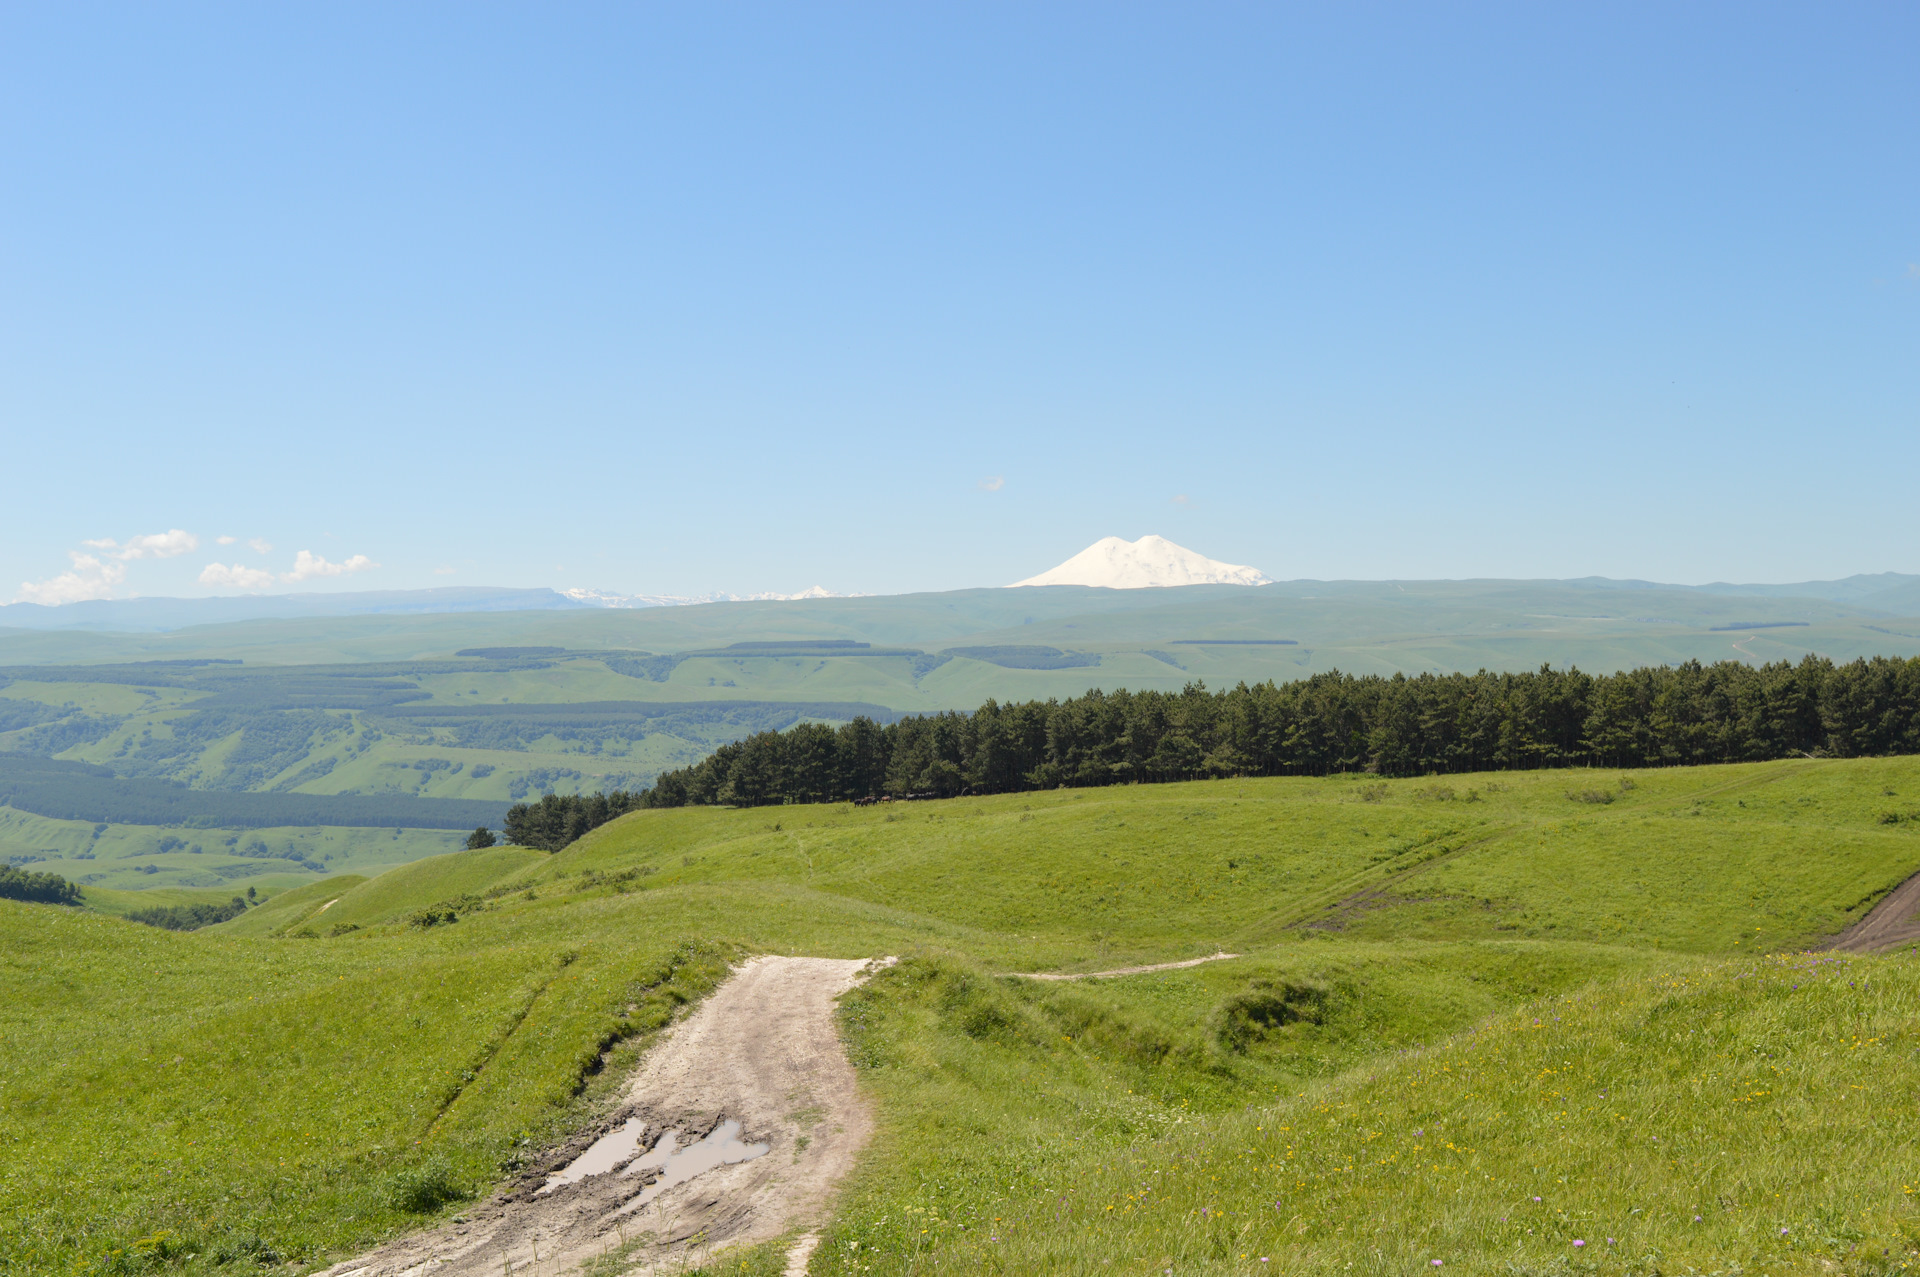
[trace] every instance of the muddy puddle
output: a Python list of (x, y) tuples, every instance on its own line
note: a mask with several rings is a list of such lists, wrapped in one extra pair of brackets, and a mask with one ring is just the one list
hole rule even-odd
[(545, 1194), (594, 1176), (617, 1172), (626, 1177), (653, 1171), (658, 1174), (641, 1193), (616, 1213), (625, 1214), (639, 1209), (660, 1193), (715, 1167), (753, 1160), (770, 1150), (766, 1143), (748, 1143), (741, 1140), (742, 1123), (729, 1119), (703, 1137), (681, 1147), (682, 1132), (674, 1128), (666, 1129), (647, 1147), (648, 1122), (636, 1116), (605, 1134), (565, 1168), (551, 1175), (539, 1192)]

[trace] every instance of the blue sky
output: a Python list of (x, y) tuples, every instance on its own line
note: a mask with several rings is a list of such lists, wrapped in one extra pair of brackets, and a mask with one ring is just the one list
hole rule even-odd
[(654, 592), (937, 589), (1004, 583), (1043, 570), (1102, 536), (1154, 533), (1278, 577), (1584, 576), (1781, 581), (1920, 567), (1920, 217), (1918, 9), (1910, 5), (359, 5), (6, 5), (0, 17), (0, 379), (0, 598), (501, 584)]

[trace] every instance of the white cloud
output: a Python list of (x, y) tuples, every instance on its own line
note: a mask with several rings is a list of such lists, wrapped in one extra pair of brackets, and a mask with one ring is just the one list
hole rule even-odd
[(254, 537), (248, 541), (249, 546), (259, 553), (264, 554), (270, 552), (273, 548), (272, 544), (260, 537)]
[(39, 583), (23, 582), (18, 597), (22, 600), (49, 606), (110, 597), (113, 587), (125, 580), (126, 570), (122, 563), (104, 561), (93, 555), (72, 551), (73, 570)]
[(1186, 494), (1182, 493), (1175, 495), (1172, 499), (1172, 503), (1183, 508), (1191, 506), (1191, 498)]
[(199, 583), (206, 586), (251, 589), (260, 589), (274, 584), (274, 575), (269, 571), (247, 567), (238, 563), (227, 565), (216, 562), (206, 565), (198, 578)]
[(237, 538), (230, 535), (221, 535), (216, 538), (216, 543), (223, 546), (236, 543)]
[(981, 479), (977, 485), (981, 491), (994, 492), (1001, 490), (1005, 482), (1004, 477), (997, 475)]
[(304, 549), (297, 553), (293, 571), (282, 574), (281, 580), (289, 582), (297, 582), (319, 577), (334, 577), (372, 569), (379, 566), (364, 555), (355, 555), (339, 563), (333, 563)]
[(111, 538), (89, 539), (82, 541), (83, 546), (107, 553), (112, 558), (123, 561), (150, 558), (169, 558), (190, 552), (199, 546), (199, 538), (193, 534), (176, 528), (163, 533), (132, 536), (123, 544)]
[(190, 552), (198, 547), (199, 539), (195, 535), (180, 529), (173, 529), (163, 533), (134, 536), (116, 548), (113, 540), (89, 541), (83, 544), (112, 552), (112, 557), (123, 561), (150, 558), (171, 558)]
[(18, 597), (23, 600), (53, 606), (65, 603), (106, 598), (127, 578), (124, 563), (131, 560), (169, 558), (190, 552), (199, 546), (199, 537), (180, 529), (172, 529), (167, 532), (133, 536), (123, 543), (111, 538), (84, 539), (81, 545), (94, 552), (70, 551), (73, 569), (42, 582), (23, 582)]
[(433, 569), (433, 574), (438, 575), (452, 575), (456, 573), (456, 568), (449, 566), (443, 566)]

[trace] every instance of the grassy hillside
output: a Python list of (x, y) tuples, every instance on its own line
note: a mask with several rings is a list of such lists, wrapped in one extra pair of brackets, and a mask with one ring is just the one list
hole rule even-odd
[(350, 888), (325, 908), (324, 916), (315, 913), (309, 931), (323, 922), (327, 928), (360, 927), (400, 919), (429, 906), (481, 892), (511, 876), (546, 862), (548, 854), (516, 847), (497, 847), (478, 851), (464, 851), (414, 862)]
[[(372, 879), (314, 882), (205, 933), (165, 934), (76, 910), (0, 903), (0, 957), (12, 995), (0, 1008), (0, 1264), (18, 1272), (246, 1272), (266, 1253), (300, 1268), (448, 1211), (593, 1112), (641, 1042), (746, 951), (904, 957), (845, 1005), (842, 1028), (882, 1122), (813, 1272), (1199, 1272), (1456, 1269), (1517, 1272), (1810, 1271), (1874, 1272), (1914, 1258), (1909, 1137), (1883, 1111), (1913, 1086), (1915, 979), (1904, 959), (1775, 959), (1840, 928), (1920, 865), (1920, 834), (1880, 814), (1920, 786), (1920, 760), (1765, 765), (1571, 777), (1565, 772), (1386, 783), (1343, 780), (1228, 781), (878, 806), (638, 812), (551, 857), (509, 849), (431, 858)], [(1069, 984), (1006, 976), (1202, 956), (1223, 949), (1241, 957), (1176, 971)], [(409, 926), (417, 910), (451, 902), (458, 920)]]
[(1920, 973), (1909, 963), (1788, 955), (1629, 968), (1476, 1021), (1471, 1031), (1231, 1110), (1194, 1096), (1150, 1093), (1156, 1071), (1114, 1065), (1115, 1006), (1149, 976), (1113, 982), (1092, 998), (1005, 992), (992, 1030), (974, 1029), (987, 998), (955, 971), (926, 965), (892, 972), (854, 999), (846, 1019), (897, 1133), (868, 1167), (812, 1272), (1271, 1272), (1728, 1273), (1890, 1273), (1911, 1270), (1920, 1238), (1909, 1109), (1920, 1074)]
[(254, 936), (274, 935), (295, 927), (331, 905), (353, 888), (367, 881), (365, 876), (354, 874), (343, 874), (295, 887), (271, 898), (238, 917), (217, 925), (228, 934)]
[[(0, 812), (0, 857), (112, 889), (214, 887), (232, 877), (279, 889), (325, 873), (364, 872), (447, 850), (458, 840), (413, 832), (493, 820), (434, 802), (502, 804), (553, 792), (640, 787), (750, 733), (800, 722), (977, 707), (981, 702), (1070, 697), (1095, 688), (1176, 690), (1190, 683), (1283, 682), (1338, 668), (1357, 674), (1578, 666), (1596, 672), (1694, 659), (1758, 661), (1920, 654), (1920, 621), (1900, 619), (1905, 592), (1870, 589), (1840, 601), (1802, 593), (1739, 593), (1615, 582), (1290, 582), (1272, 586), (1126, 591), (1065, 587), (672, 608), (250, 621), (156, 634), (0, 634), (0, 752), (104, 766), (120, 778), (191, 786), (191, 815), (163, 810), (172, 791), (147, 785), (150, 812), (45, 785)], [(271, 823), (273, 856), (156, 858), (181, 823), (216, 826), (221, 849), (192, 834), (208, 857), (232, 850), (236, 831)], [(353, 825), (409, 831), (384, 846)], [(113, 791), (130, 802), (138, 785)]]
[(328, 826), (270, 829), (186, 829), (148, 825), (103, 824), (54, 820), (0, 805), (0, 857), (41, 872), (55, 872), (87, 888), (120, 891), (161, 889), (210, 892), (223, 899), (250, 886), (273, 893), (316, 880), (315, 876), (346, 871), (377, 874), (390, 867), (459, 847), (465, 835), (435, 830), (364, 829)]

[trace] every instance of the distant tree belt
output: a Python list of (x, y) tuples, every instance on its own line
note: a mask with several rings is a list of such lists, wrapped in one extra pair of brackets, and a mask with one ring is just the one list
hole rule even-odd
[(1275, 639), (1243, 638), (1241, 639), (1197, 639), (1173, 640), (1170, 645), (1215, 646), (1297, 646), (1299, 641), (1290, 639)]
[(247, 911), (245, 899), (235, 896), (227, 905), (201, 904), (158, 906), (132, 911), (124, 916), (129, 921), (174, 931), (189, 931), (227, 921)]
[(451, 729), (455, 746), (478, 749), (523, 750), (545, 735), (572, 741), (621, 741), (661, 732), (710, 743), (759, 731), (778, 730), (810, 718), (843, 722), (862, 716), (886, 723), (901, 717), (900, 712), (866, 702), (830, 702), (707, 701), (690, 703), (617, 701), (546, 704), (504, 704), (397, 707), (368, 720), (385, 725), (400, 724), (413, 729)]
[(122, 778), (104, 767), (0, 752), (0, 805), (55, 819), (200, 828), (244, 828), (332, 826), (471, 830), (479, 825), (498, 825), (504, 805), (481, 801), (390, 796), (322, 795), (196, 790), (158, 779)]
[(381, 716), (425, 723), (451, 723), (469, 719), (509, 719), (543, 722), (587, 723), (608, 720), (631, 721), (671, 718), (710, 720), (772, 714), (797, 718), (828, 718), (846, 720), (862, 716), (890, 722), (900, 714), (881, 705), (863, 702), (804, 702), (741, 700), (721, 700), (686, 702), (625, 701), (399, 706), (385, 712)]
[[(918, 648), (876, 648), (867, 643), (851, 640), (742, 641), (720, 648), (688, 650), (667, 655), (653, 655), (642, 652), (597, 652), (576, 654), (594, 656), (615, 672), (630, 677), (664, 683), (681, 661), (695, 658), (743, 659), (813, 657), (902, 657), (924, 663), (932, 659)], [(930, 668), (939, 665), (939, 660), (931, 660)]]
[(1545, 667), (1535, 673), (1358, 677), (1332, 672), (1285, 684), (1242, 685), (1215, 694), (1196, 682), (1181, 692), (1093, 692), (1063, 701), (985, 704), (977, 712), (908, 717), (886, 726), (860, 718), (838, 729), (806, 723), (722, 746), (696, 766), (665, 773), (641, 797), (643, 806), (742, 805), (847, 800), (878, 796), (938, 796), (1221, 776), (1374, 772), (1389, 776), (1582, 766), (1642, 767), (1766, 760), (1801, 755), (1840, 757), (1920, 753), (1920, 659), (1873, 658), (1842, 665), (1811, 656), (1796, 664), (1692, 663), (1599, 676)]
[[(508, 810), (504, 822), (506, 842), (524, 847), (558, 851), (589, 831), (643, 805), (641, 794), (621, 791), (609, 794), (577, 795), (548, 794), (535, 803), (515, 805)], [(475, 830), (475, 838), (483, 831)]]
[(30, 902), (77, 905), (83, 902), (79, 887), (57, 874), (23, 871), (11, 865), (0, 865), (0, 899)]
[(557, 655), (520, 653), (481, 659), (457, 659), (304, 666), (246, 666), (231, 660), (163, 661), (97, 665), (0, 667), (0, 687), (13, 680), (46, 683), (86, 683), (177, 688), (214, 694), (210, 699), (193, 702), (194, 707), (249, 710), (317, 708), (369, 709), (430, 696), (410, 680), (426, 676), (542, 669), (565, 657), (564, 650)]
[(1055, 647), (1039, 645), (994, 645), (948, 648), (942, 655), (966, 658), (1014, 669), (1050, 670), (1094, 666), (1101, 662), (1097, 654), (1063, 651)]

